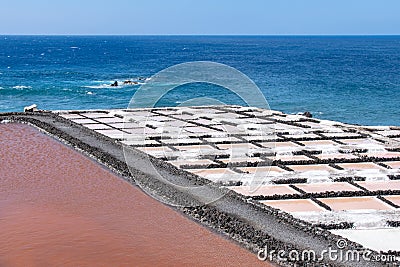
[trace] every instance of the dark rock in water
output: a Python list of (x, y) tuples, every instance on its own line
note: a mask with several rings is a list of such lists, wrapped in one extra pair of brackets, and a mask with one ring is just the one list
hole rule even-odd
[(113, 87), (118, 87), (119, 85), (117, 81), (116, 81), (110, 85)]
[(126, 82), (125, 80), (123, 84), (126, 85), (136, 85), (139, 83), (136, 81), (126, 80)]
[(303, 117), (304, 116), (308, 118), (312, 118), (313, 117), (311, 113), (307, 111), (303, 113)]

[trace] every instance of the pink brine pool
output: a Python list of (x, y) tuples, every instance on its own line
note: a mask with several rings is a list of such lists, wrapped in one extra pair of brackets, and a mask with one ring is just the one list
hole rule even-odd
[(265, 266), (265, 263), (259, 262), (256, 256), (197, 224), (168, 207), (147, 196), (139, 190), (103, 168), (95, 162), (45, 135), (30, 126), (17, 124), (2, 124), (0, 131), (0, 266), (220, 266), (224, 264), (235, 266)]

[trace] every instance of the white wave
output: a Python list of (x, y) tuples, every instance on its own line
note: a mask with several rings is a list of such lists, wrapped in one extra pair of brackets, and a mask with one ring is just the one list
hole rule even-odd
[(97, 81), (93, 81), (93, 83), (99, 83), (103, 84), (107, 83), (111, 84), (111, 81), (107, 80), (95, 80)]
[(95, 89), (100, 89), (109, 88), (112, 86), (109, 84), (103, 84), (99, 85), (95, 85), (87, 86), (83, 86), (84, 88)]
[(0, 86), (0, 90), (3, 89), (4, 89), (4, 88)]
[(71, 46), (73, 47), (69, 47), (72, 49), (81, 49), (79, 47)]
[(90, 92), (90, 91), (85, 94), (89, 95), (93, 95), (93, 92)]
[(19, 89), (17, 90), (25, 89), (29, 89), (32, 87), (30, 86), (18, 85), (11, 88), (15, 89)]

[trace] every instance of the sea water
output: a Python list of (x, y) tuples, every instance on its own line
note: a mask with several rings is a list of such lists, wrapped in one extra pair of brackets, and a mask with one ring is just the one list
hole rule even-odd
[[(147, 78), (166, 68), (176, 64), (193, 61), (212, 61), (229, 65), (241, 71), (256, 83), (265, 96), (271, 108), (288, 113), (295, 113), (308, 111), (318, 118), (357, 124), (380, 125), (400, 125), (400, 110), (398, 106), (400, 98), (400, 36), (219, 36), (0, 36), (0, 112), (13, 111), (22, 111), (23, 107), (36, 103), (41, 110), (126, 108), (133, 95)], [(192, 98), (203, 97), (211, 97), (227, 104), (245, 104), (240, 98), (227, 90), (208, 84), (190, 84), (175, 89), (160, 100), (157, 106), (177, 106)], [(109, 85), (115, 81), (121, 83), (126, 80), (139, 82), (135, 84), (115, 87)]]

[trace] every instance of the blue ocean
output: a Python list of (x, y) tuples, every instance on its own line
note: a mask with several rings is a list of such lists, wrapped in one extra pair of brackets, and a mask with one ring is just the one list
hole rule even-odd
[[(126, 108), (134, 93), (146, 79), (166, 68), (176, 64), (193, 61), (212, 61), (229, 65), (244, 73), (257, 84), (265, 96), (271, 109), (292, 113), (310, 111), (314, 117), (357, 124), (376, 125), (400, 125), (400, 36), (348, 36), (344, 37), (288, 36), (0, 36), (0, 112), (15, 111), (22, 111), (23, 107), (35, 103), (41, 110)], [(196, 97), (211, 96), (229, 104), (242, 104), (239, 98), (226, 91), (207, 84), (197, 84), (184, 88), (178, 88), (163, 98), (157, 105), (162, 106), (176, 106), (186, 100)], [(115, 87), (109, 85), (117, 80), (121, 85), (124, 80), (132, 80), (136, 83)]]

